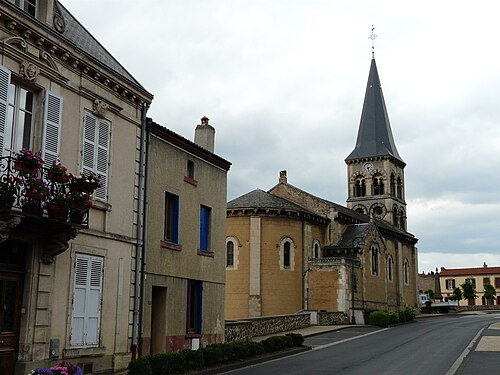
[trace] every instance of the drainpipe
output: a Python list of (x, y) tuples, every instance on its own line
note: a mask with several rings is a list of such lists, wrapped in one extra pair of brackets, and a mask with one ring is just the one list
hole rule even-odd
[(141, 307), (139, 325), (139, 329), (141, 340), (144, 335), (144, 322), (145, 316), (144, 312), (145, 308), (146, 284), (146, 270), (148, 250), (148, 239), (147, 235), (148, 231), (148, 207), (149, 209), (148, 200), (149, 173), (149, 165), (151, 130), (151, 125), (147, 124), (146, 127), (146, 147), (144, 179), (144, 211), (143, 218), (144, 216), (143, 229), (143, 252), (142, 257), (141, 280)]
[(302, 310), (305, 310), (306, 303), (305, 300), (305, 280), (306, 274), (305, 259), (304, 238), (305, 234), (304, 219), (302, 219), (302, 240), (301, 238), (302, 246), (302, 296)]
[(136, 249), (135, 272), (134, 303), (133, 317), (132, 334), (132, 346), (131, 344), (132, 359), (137, 359), (138, 344), (141, 338), (140, 336), (139, 325), (141, 306), (143, 303), (143, 299), (141, 295), (141, 283), (143, 247), (143, 232), (142, 228), (143, 218), (143, 196), (144, 174), (144, 148), (146, 133), (146, 115), (148, 107), (146, 103), (143, 103), (141, 110), (141, 123), (140, 146), (139, 174), (138, 181), (138, 201), (137, 212)]

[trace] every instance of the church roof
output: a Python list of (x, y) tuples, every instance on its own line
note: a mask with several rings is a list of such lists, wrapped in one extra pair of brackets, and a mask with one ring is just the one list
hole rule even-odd
[(142, 85), (107, 51), (79, 22), (58, 0), (57, 4), (65, 23), (65, 28), (62, 36), (68, 40), (76, 48), (93, 60), (106, 66), (128, 81), (142, 89), (144, 89)]
[(276, 196), (259, 189), (256, 189), (230, 201), (227, 205), (227, 209), (273, 209), (289, 210), (293, 211), (306, 212), (314, 214), (303, 207), (286, 199)]
[(366, 90), (356, 144), (354, 149), (351, 153), (344, 161), (347, 161), (364, 158), (384, 156), (390, 156), (404, 163), (398, 152), (393, 137), (388, 116), (375, 60), (373, 57), (371, 65)]

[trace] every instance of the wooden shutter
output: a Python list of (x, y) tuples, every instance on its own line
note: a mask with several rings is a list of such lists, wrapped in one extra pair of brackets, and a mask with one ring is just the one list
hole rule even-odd
[(0, 64), (0, 156), (7, 156), (5, 149), (5, 132), (7, 124), (8, 102), (8, 94), (10, 82), (10, 71), (2, 66)]
[(101, 306), (102, 280), (103, 258), (81, 254), (77, 254), (75, 265), (75, 273), (73, 299), (73, 309), (71, 331), (71, 346), (97, 346), (99, 341)]
[(202, 333), (202, 315), (203, 307), (202, 309), (203, 303), (203, 282), (198, 282), (197, 298), (196, 313), (196, 329), (197, 333)]
[(44, 129), (42, 143), (42, 157), (44, 160), (46, 166), (51, 166), (53, 162), (59, 158), (60, 150), (60, 142), (62, 122), (62, 111), (63, 97), (55, 95), (54, 93), (47, 91), (45, 99), (44, 118)]
[(87, 173), (94, 172), (100, 177), (101, 187), (96, 190), (96, 198), (102, 200), (107, 200), (108, 162), (110, 135), (110, 131), (111, 127), (109, 122), (97, 118), (89, 113), (85, 113), (84, 118), (84, 131), (83, 144), (82, 167), (82, 172)]

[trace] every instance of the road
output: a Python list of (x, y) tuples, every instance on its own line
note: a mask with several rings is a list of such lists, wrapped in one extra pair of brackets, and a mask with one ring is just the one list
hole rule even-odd
[(304, 374), (381, 375), (453, 375), (458, 368), (457, 361), (480, 330), (500, 320), (500, 314), (496, 314), (470, 315), (451, 315), (437, 318), (419, 319), (415, 322), (385, 329), (377, 330), (372, 327), (354, 327), (341, 331), (332, 332), (308, 338), (305, 344), (312, 346), (313, 350), (281, 359), (229, 372), (234, 375), (261, 374)]

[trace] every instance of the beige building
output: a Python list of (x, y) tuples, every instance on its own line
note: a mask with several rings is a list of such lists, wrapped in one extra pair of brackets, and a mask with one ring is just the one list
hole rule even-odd
[(372, 59), (356, 146), (346, 160), (348, 175), (348, 191), (347, 208), (306, 192), (288, 183), (285, 170), (281, 172), (278, 184), (267, 192), (256, 190), (229, 202), (227, 211), (226, 318), (231, 319), (298, 312), (302, 309), (341, 311), (361, 319), (361, 310), (395, 310), (408, 306), (417, 307), (417, 239), (407, 231), (405, 194), (404, 163), (396, 148), (386, 110), (375, 61)]
[[(142, 179), (145, 138), (145, 114), (152, 97), (80, 24), (57, 0), (39, 1), (12, 0), (0, 2), (0, 41), (1, 45), (0, 88), (0, 147), (2, 154), (2, 182), (8, 175), (18, 177), (13, 206), (1, 204), (0, 289), (1, 308), (0, 315), (0, 374), (26, 374), (30, 369), (50, 365), (63, 359), (82, 364), (85, 373), (125, 369), (139, 338), (139, 319), (138, 286), (135, 282), (136, 252), (142, 245), (140, 239)], [(66, 215), (58, 218), (48, 217), (48, 202), (42, 204), (42, 213), (28, 212), (26, 202), (39, 199), (28, 195), (28, 184), (36, 176), (14, 170), (12, 157), (23, 147), (40, 153), (48, 165), (58, 158), (72, 173), (95, 172), (103, 184), (92, 197), (94, 207), (79, 223)], [(37, 177), (48, 178), (45, 170), (39, 170)]]
[(194, 143), (151, 121), (149, 125), (151, 129), (148, 170), (148, 189), (145, 282), (144, 331), (142, 355), (202, 347), (224, 341), (224, 312), (225, 256), (224, 249), (226, 225), (227, 173), (230, 167), (229, 162), (214, 154), (214, 138), (215, 130), (208, 122), (208, 118), (204, 117), (196, 128)]
[[(439, 276), (441, 292), (446, 302), (453, 293), (453, 290), (468, 281), (475, 287), (476, 295), (477, 295), (475, 300), (466, 301), (465, 304), (472, 305), (500, 305), (500, 267), (489, 267), (484, 263), (483, 267), (469, 268), (462, 268), (450, 269), (442, 267)], [(495, 288), (497, 296), (492, 300), (488, 301), (484, 296), (484, 285), (489, 284)]]

